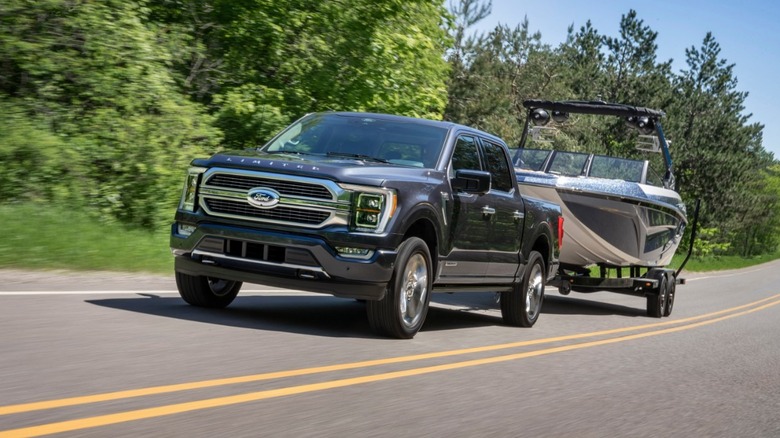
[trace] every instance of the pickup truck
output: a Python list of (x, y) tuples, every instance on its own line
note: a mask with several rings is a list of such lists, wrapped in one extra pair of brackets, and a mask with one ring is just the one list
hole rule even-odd
[(170, 246), (175, 258), (175, 278), (180, 295), (190, 305), (221, 308), (232, 303), (244, 282), (323, 293), (365, 301), (370, 327), (379, 334), (397, 338), (412, 338), (424, 324), (432, 292), (481, 291), (499, 293), (502, 317), (508, 325), (531, 327), (540, 315), (546, 279), (557, 271), (564, 224), (559, 205), (521, 196), (507, 146), (500, 138), (459, 124), (383, 114), (330, 112), (309, 114), (294, 122), (261, 148), (221, 153), (191, 162), (172, 228)]

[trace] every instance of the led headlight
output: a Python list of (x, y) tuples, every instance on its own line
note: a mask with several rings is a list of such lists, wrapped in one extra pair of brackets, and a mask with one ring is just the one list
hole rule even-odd
[(197, 192), (200, 175), (207, 169), (198, 167), (190, 167), (188, 171), (183, 190), (182, 197), (180, 201), (179, 208), (187, 211), (194, 212), (197, 204)]
[(397, 203), (395, 190), (375, 187), (360, 186), (341, 184), (342, 188), (353, 192), (352, 221), (352, 225), (356, 231), (365, 231), (379, 233), (383, 232), (387, 224), (394, 213)]

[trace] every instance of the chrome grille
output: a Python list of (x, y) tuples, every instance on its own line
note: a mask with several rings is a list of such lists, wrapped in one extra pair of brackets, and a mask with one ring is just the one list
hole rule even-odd
[[(203, 182), (199, 189), (199, 204), (209, 215), (260, 222), (311, 228), (319, 228), (332, 225), (347, 225), (351, 208), (351, 193), (332, 181), (298, 175), (292, 175), (239, 169), (211, 168), (204, 173)], [(278, 193), (278, 204), (266, 208), (256, 207), (249, 202), (249, 192), (259, 188), (269, 189)]]
[(302, 182), (259, 177), (255, 176), (223, 173), (216, 173), (208, 178), (205, 185), (217, 187), (247, 190), (258, 187), (271, 188), (283, 195), (305, 197), (309, 198), (331, 200), (334, 196), (327, 188), (321, 185)]
[(271, 209), (258, 209), (242, 201), (238, 201), (219, 199), (204, 199), (208, 208), (212, 213), (261, 219), (287, 222), (314, 225), (318, 225), (326, 221), (332, 215), (329, 212), (279, 206)]

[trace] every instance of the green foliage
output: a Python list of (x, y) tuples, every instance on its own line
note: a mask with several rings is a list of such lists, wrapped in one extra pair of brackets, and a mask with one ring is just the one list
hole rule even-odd
[[(108, 217), (147, 227), (166, 221), (175, 202), (181, 170), (192, 156), (213, 148), (220, 135), (206, 115), (177, 92), (167, 66), (171, 56), (155, 44), (156, 34), (143, 23), (147, 12), (142, 3), (118, 1), (94, 2), (50, 1), (43, 2), (21, 2), (1, 9), (0, 49), (3, 104), (12, 115), (14, 137), (3, 137), (1, 150), (19, 154), (36, 150), (35, 167), (44, 165), (46, 170), (34, 170), (38, 181), (26, 181), (21, 185), (36, 185), (35, 191), (58, 192), (58, 197), (72, 205), (93, 209)], [(26, 172), (33, 163), (29, 160), (9, 161), (3, 171)], [(4, 191), (3, 199), (20, 198), (19, 194)], [(3, 186), (19, 184), (16, 178)]]
[(442, 57), (449, 44), (448, 36), (442, 28), (446, 16), (442, 6), (430, 1), (372, 0), (236, 1), (179, 1), (161, 0), (151, 2), (154, 19), (171, 32), (167, 44), (184, 55), (174, 60), (174, 67), (186, 81), (179, 81), (185, 92), (208, 105), (225, 133), (225, 144), (232, 147), (256, 146), (291, 121), (308, 112), (334, 110), (376, 111), (440, 119), (446, 100), (445, 82), (448, 66)]
[(721, 234), (717, 228), (710, 228), (700, 227), (697, 231), (697, 235), (694, 244), (692, 256), (699, 259), (708, 258), (716, 258), (721, 255), (726, 254), (730, 248), (731, 244), (730, 242), (721, 240)]
[(0, 203), (36, 200), (53, 201), (62, 197), (68, 187), (63, 186), (60, 178), (67, 170), (62, 162), (57, 159), (58, 152), (67, 141), (50, 131), (45, 122), (28, 116), (10, 101), (0, 98), (0, 130), (2, 137), (0, 144), (0, 163), (3, 163), (3, 168), (0, 172)]
[(31, 199), (56, 200), (73, 207), (87, 209), (103, 218), (150, 228), (168, 221), (178, 199), (183, 171), (192, 158), (212, 153), (220, 147), (257, 146), (294, 119), (308, 112), (324, 110), (364, 110), (440, 118), (446, 101), (447, 62), (442, 57), (450, 42), (444, 27), (448, 18), (441, 4), (427, 1), (319, 0), (266, 1), (198, 0), (71, 1), (67, 0), (19, 1), (0, 0), (0, 108), (3, 112), (0, 154), (4, 167), (0, 182), (0, 203)]

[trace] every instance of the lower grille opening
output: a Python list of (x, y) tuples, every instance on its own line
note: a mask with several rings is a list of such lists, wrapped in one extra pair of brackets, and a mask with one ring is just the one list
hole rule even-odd
[(198, 246), (198, 249), (214, 253), (221, 253), (236, 258), (282, 264), (284, 263), (305, 266), (319, 266), (313, 255), (306, 249), (291, 248), (275, 245), (270, 245), (231, 239), (221, 239), (212, 237), (204, 238)]

